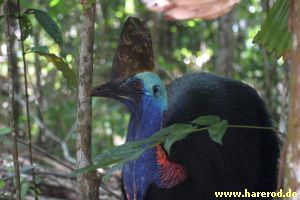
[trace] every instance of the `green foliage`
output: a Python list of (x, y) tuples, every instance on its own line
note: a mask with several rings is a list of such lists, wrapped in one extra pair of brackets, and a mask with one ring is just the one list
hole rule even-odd
[(237, 128), (260, 129), (264, 129), (273, 130), (273, 127), (248, 126), (238, 125), (228, 125), (227, 120), (222, 120), (217, 116), (208, 115), (210, 116), (200, 116), (191, 123), (198, 125), (194, 126), (190, 124), (174, 124), (168, 127), (162, 129), (150, 137), (143, 140), (125, 143), (125, 144), (112, 148), (95, 157), (96, 164), (92, 165), (79, 169), (75, 171), (71, 174), (73, 176), (82, 173), (101, 168), (107, 167), (113, 165), (108, 171), (105, 177), (106, 180), (115, 170), (119, 169), (129, 162), (137, 159), (147, 150), (154, 147), (159, 144), (164, 144), (164, 148), (169, 155), (172, 146), (175, 142), (183, 139), (192, 133), (201, 132), (208, 131), (208, 134), (211, 140), (221, 145), (222, 145), (222, 140), (228, 128)]
[(0, 128), (0, 136), (3, 136), (8, 134), (11, 133), (11, 129), (7, 127), (3, 128)]
[[(24, 41), (32, 32), (33, 27), (28, 15), (33, 14), (41, 26), (57, 44), (61, 46), (63, 44), (63, 40), (58, 26), (54, 20), (45, 12), (41, 10), (35, 9), (27, 9), (19, 19), (20, 26), (21, 30), (21, 40)], [(67, 80), (68, 84), (71, 88), (76, 88), (77, 84), (76, 75), (71, 69), (66, 61), (61, 57), (56, 56), (55, 54), (49, 53), (49, 50), (47, 46), (40, 46), (36, 47), (33, 47), (29, 49), (27, 53), (32, 52), (44, 57), (56, 67), (56, 69), (62, 72), (63, 76)]]
[(30, 182), (29, 182), (23, 177), (22, 176), (20, 182), (21, 190), (20, 188), (21, 194), (21, 199), (25, 199), (25, 197), (28, 193), (30, 190)]
[(5, 186), (5, 182), (2, 180), (0, 180), (0, 190), (4, 188)]
[(29, 10), (25, 11), (23, 15), (26, 16), (29, 14), (34, 14), (35, 17), (39, 23), (42, 27), (57, 44), (61, 46), (63, 44), (63, 40), (61, 34), (61, 33), (57, 24), (48, 14), (47, 12), (41, 10), (35, 9), (27, 9)]
[(21, 33), (21, 40), (24, 41), (31, 33), (32, 35), (32, 27), (33, 29), (30, 19), (27, 17), (29, 16), (24, 15), (26, 16), (21, 16), (19, 19), (19, 21), (22, 35)]
[(74, 175), (82, 173), (100, 168), (107, 167), (114, 164), (114, 165), (108, 172), (108, 176), (115, 170), (120, 168), (130, 161), (137, 160), (141, 154), (145, 151), (159, 144), (164, 144), (164, 147), (168, 154), (170, 152), (171, 146), (177, 141), (182, 140), (190, 134), (196, 131), (203, 131), (208, 130), (210, 136), (212, 140), (220, 144), (228, 126), (227, 121), (223, 120), (220, 122), (218, 117), (214, 116), (202, 116), (193, 121), (199, 122), (203, 125), (203, 121), (211, 126), (201, 128), (187, 124), (174, 124), (168, 127), (162, 129), (150, 137), (140, 141), (129, 142), (106, 151), (99, 155), (95, 158), (96, 164), (79, 169), (75, 171), (72, 175)]
[(289, 50), (290, 50), (292, 41), (292, 36), (288, 29), (288, 21), (290, 4), (291, 0), (277, 0), (271, 9), (267, 12), (267, 17), (262, 26), (261, 29), (254, 38), (253, 42), (258, 44), (264, 47), (270, 52), (274, 52), (277, 56), (281, 56)]
[(34, 52), (32, 53), (39, 52), (46, 54), (49, 54), (49, 50), (48, 46), (39, 46), (35, 47), (32, 47), (27, 50), (27, 53)]
[(203, 116), (199, 117), (191, 122), (198, 125), (204, 125), (202, 126), (215, 124), (219, 122), (220, 122), (220, 118), (217, 116), (210, 115), (206, 116)]
[(219, 144), (222, 144), (222, 139), (225, 134), (228, 127), (228, 123), (226, 120), (222, 120), (222, 122), (218, 116), (207, 115), (209, 116), (202, 116), (192, 121), (192, 123), (203, 126), (208, 126), (208, 130), (209, 136), (213, 141)]
[(225, 134), (228, 127), (228, 122), (225, 120), (223, 120), (219, 122), (208, 127), (208, 132), (211, 139), (215, 142), (219, 144), (222, 144), (222, 139)]
[(163, 145), (165, 150), (170, 154), (171, 147), (175, 142), (183, 139), (188, 135), (194, 131), (197, 128), (189, 124), (175, 124), (165, 130), (164, 131), (168, 133), (173, 133), (168, 135), (165, 140), (164, 145)]
[(27, 50), (28, 53), (33, 52), (31, 53), (35, 53), (46, 58), (48, 62), (50, 62), (55, 66), (57, 70), (61, 71), (63, 76), (67, 81), (70, 87), (76, 88), (77, 84), (77, 81), (75, 73), (72, 70), (69, 66), (67, 62), (61, 57), (59, 57), (52, 53), (49, 53), (49, 51), (47, 47), (45, 46), (42, 46), (38, 47), (34, 47)]

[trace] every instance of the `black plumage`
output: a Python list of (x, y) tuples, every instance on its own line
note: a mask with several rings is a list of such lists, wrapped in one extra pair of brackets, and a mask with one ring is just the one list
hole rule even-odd
[[(203, 200), (214, 199), (214, 193), (220, 191), (243, 191), (246, 189), (249, 191), (270, 192), (276, 190), (277, 174), (277, 166), (279, 154), (279, 150), (278, 139), (276, 133), (270, 130), (238, 128), (229, 128), (226, 133), (223, 139), (223, 145), (217, 144), (210, 139), (207, 132), (193, 133), (186, 138), (173, 144), (169, 159), (182, 165), (188, 171), (188, 179), (183, 183), (171, 189), (159, 189), (153, 184), (148, 188), (145, 198), (147, 200), (197, 200)], [(167, 87), (169, 100), (169, 107), (167, 113), (167, 126), (176, 123), (188, 123), (199, 116), (206, 115), (216, 115), (223, 119), (228, 120), (229, 124), (236, 125), (262, 126), (267, 127), (271, 126), (270, 118), (262, 101), (254, 89), (244, 83), (228, 79), (205, 73), (195, 73), (186, 75), (174, 81)]]

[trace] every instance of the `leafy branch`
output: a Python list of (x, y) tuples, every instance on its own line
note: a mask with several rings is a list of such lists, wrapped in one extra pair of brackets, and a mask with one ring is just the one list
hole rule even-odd
[[(30, 8), (32, 9), (28, 9), (17, 17), (19, 20), (21, 35), (20, 40), (23, 41), (27, 39), (32, 33), (33, 29), (31, 21), (29, 17), (30, 15), (34, 15), (36, 19), (40, 25), (48, 34), (52, 38), (54, 42), (61, 46), (63, 45), (63, 39), (61, 33), (57, 24), (45, 11), (40, 10)], [(63, 58), (56, 55), (52, 53), (49, 53), (49, 50), (47, 46), (38, 46), (36, 47), (32, 47), (27, 49), (25, 53), (35, 53), (45, 58), (49, 62), (50, 62), (55, 66), (58, 71), (62, 72), (63, 77), (67, 80), (68, 86), (72, 88), (76, 88), (77, 82), (76, 76), (74, 72)]]
[(208, 134), (211, 140), (221, 145), (222, 145), (222, 140), (228, 128), (236, 128), (259, 129), (264, 129), (273, 131), (277, 131), (272, 127), (255, 126), (241, 125), (229, 125), (227, 120), (222, 120), (216, 116), (209, 115), (207, 116), (201, 116), (191, 122), (191, 124), (174, 124), (168, 127), (162, 129), (150, 137), (140, 141), (129, 142), (119, 146), (110, 149), (98, 155), (93, 159), (98, 163), (74, 171), (71, 175), (75, 175), (100, 168), (112, 166), (107, 172), (104, 178), (107, 179), (112, 173), (114, 171), (123, 167), (127, 162), (135, 160), (147, 150), (152, 148), (159, 144), (163, 144), (163, 147), (169, 155), (171, 147), (175, 142), (183, 139), (192, 133), (199, 132), (208, 131)]
[(77, 84), (77, 81), (75, 73), (69, 66), (67, 62), (61, 57), (49, 52), (49, 50), (47, 46), (38, 46), (36, 47), (32, 47), (26, 50), (26, 53), (34, 53), (45, 58), (46, 58), (47, 61), (52, 63), (58, 71), (60, 71), (65, 79), (66, 79), (69, 87), (72, 88), (76, 88)]
[(62, 46), (63, 42), (63, 39), (61, 33), (57, 24), (46, 12), (41, 10), (35, 9), (28, 9), (23, 13), (22, 17), (26, 19), (28, 15), (33, 14), (38, 22), (41, 26), (56, 43), (60, 46)]
[(290, 31), (289, 32), (288, 21), (290, 8), (291, 0), (282, 0), (284, 1), (277, 0), (274, 4), (272, 8), (267, 12), (267, 17), (262, 25), (261, 29), (254, 38), (253, 43), (260, 45), (270, 52), (274, 52), (276, 56), (280, 57), (286, 53), (291, 50), (292, 39), (292, 35)]

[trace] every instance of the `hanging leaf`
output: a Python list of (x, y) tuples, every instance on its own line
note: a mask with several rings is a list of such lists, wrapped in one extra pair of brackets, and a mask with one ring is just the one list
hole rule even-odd
[(192, 121), (193, 124), (202, 125), (202, 126), (215, 124), (220, 122), (220, 118), (217, 116), (210, 115), (206, 116), (201, 116)]
[(261, 29), (254, 38), (253, 43), (260, 45), (270, 52), (274, 52), (279, 58), (284, 54), (291, 48), (292, 40), (292, 36), (288, 28), (288, 20), (291, 0), (277, 0), (274, 4), (272, 8), (267, 12), (267, 16), (265, 20), (262, 25)]
[(34, 15), (38, 22), (42, 27), (57, 44), (61, 46), (63, 43), (63, 39), (59, 28), (56, 22), (49, 16), (47, 12), (41, 10), (35, 9), (29, 9), (25, 11), (23, 15), (26, 16), (29, 14), (34, 14)]
[(32, 25), (30, 19), (29, 20), (28, 16), (21, 16), (19, 19), (20, 26), (21, 32), (21, 40), (23, 41), (28, 38), (29, 35), (32, 34)]
[(227, 120), (222, 120), (222, 121), (216, 124), (209, 126), (208, 129), (209, 137), (215, 142), (222, 145), (222, 141), (223, 137), (225, 134), (228, 127), (228, 123)]
[(196, 128), (189, 124), (176, 124), (176, 126), (173, 126), (173, 130), (171, 130), (171, 134), (165, 139), (164, 148), (168, 153), (169, 155), (171, 147), (175, 142), (183, 139), (188, 135), (193, 132)]
[(67, 81), (68, 85), (73, 88), (76, 88), (77, 84), (77, 81), (75, 73), (72, 70), (69, 66), (67, 62), (62, 58), (55, 55), (56, 54), (48, 53), (48, 52), (46, 47), (34, 47), (27, 50), (27, 54), (28, 53), (30, 52), (39, 54), (39, 55), (44, 57), (55, 66), (57, 70), (61, 71), (63, 76)]
[(8, 134), (11, 133), (11, 129), (6, 127), (7, 128), (0, 128), (0, 136), (3, 136)]

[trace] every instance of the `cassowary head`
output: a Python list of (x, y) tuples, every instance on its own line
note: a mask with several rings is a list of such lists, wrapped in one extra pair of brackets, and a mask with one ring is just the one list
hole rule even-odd
[(92, 92), (92, 96), (100, 96), (112, 98), (117, 100), (126, 105), (130, 111), (134, 114), (138, 112), (149, 110), (150, 107), (153, 112), (158, 112), (162, 113), (166, 111), (167, 107), (167, 92), (165, 87), (163, 83), (159, 77), (155, 74), (151, 72), (143, 72), (127, 78), (121, 81), (111, 81), (94, 88)]
[[(126, 138), (126, 142), (134, 141), (138, 141), (148, 137), (160, 130), (164, 125), (168, 101), (166, 88), (163, 83), (157, 75), (151, 72), (142, 72), (121, 81), (113, 81), (105, 83), (93, 89), (92, 94), (94, 96), (102, 96), (115, 99), (126, 105), (131, 112), (131, 117), (128, 129), (128, 133)], [(168, 170), (176, 172), (180, 172), (177, 166), (169, 165), (163, 169), (160, 165), (160, 163), (168, 163), (162, 148), (157, 149), (153, 148), (148, 150), (147, 150), (136, 160), (130, 162), (124, 166), (122, 171), (123, 175), (124, 185), (127, 195), (127, 199), (134, 200), (142, 200), (150, 184), (153, 183), (160, 187), (170, 187), (177, 183), (179, 179), (172, 178), (171, 176), (164, 176), (164, 171)], [(175, 170), (170, 170), (171, 167)]]

